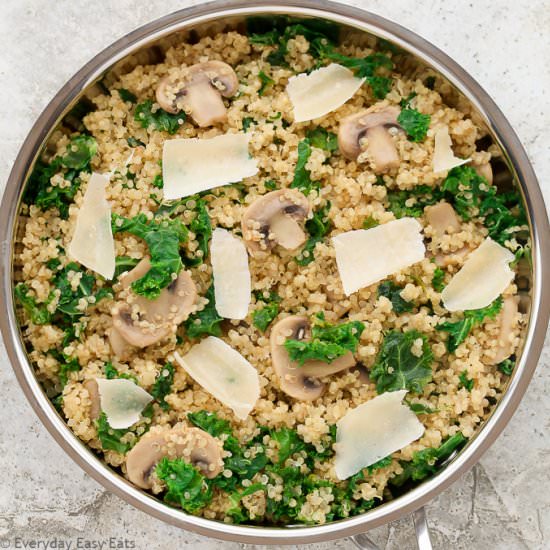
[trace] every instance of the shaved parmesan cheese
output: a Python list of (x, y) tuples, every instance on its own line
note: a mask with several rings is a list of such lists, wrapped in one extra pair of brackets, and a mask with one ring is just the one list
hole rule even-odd
[(146, 406), (153, 400), (152, 396), (131, 380), (125, 379), (96, 379), (97, 384), (100, 397), (100, 405), (107, 418), (109, 425), (115, 429), (124, 429), (129, 427), (139, 421), (141, 413)]
[(195, 381), (225, 405), (232, 409), (238, 419), (245, 420), (255, 405), (260, 395), (260, 386), (258, 372), (243, 356), (218, 337), (209, 336), (196, 345), (192, 347), (188, 353), (182, 357), (176, 351), (174, 355), (176, 360)]
[(425, 428), (408, 406), (402, 402), (407, 390), (401, 390), (383, 394), (347, 412), (345, 416), (337, 422), (337, 428), (335, 448), (335, 471), (338, 479), (343, 480), (355, 474), (366, 467), (405, 447), (423, 435)]
[(455, 167), (465, 164), (471, 161), (470, 157), (466, 159), (461, 159), (455, 156), (452, 149), (452, 143), (447, 126), (442, 126), (436, 130), (434, 138), (435, 138), (433, 161), (433, 170), (435, 174), (442, 172), (448, 171)]
[(366, 230), (356, 230), (343, 233), (332, 238), (336, 254), (336, 261), (345, 294), (349, 295), (405, 268), (422, 260), (425, 254), (425, 248), (421, 231), (422, 227), (418, 221), (413, 218), (403, 218)]
[(240, 320), (244, 319), (247, 315), (250, 302), (251, 288), (251, 279), (248, 262), (248, 256), (244, 242), (225, 229), (216, 228), (213, 233), (211, 243), (211, 260), (213, 272), (216, 311), (221, 317)]
[(479, 247), (468, 256), (462, 268), (453, 277), (442, 293), (442, 299), (445, 308), (450, 311), (459, 311), (479, 309), (487, 306), (500, 296), (513, 279), (515, 274), (509, 265), (514, 259), (514, 254), (488, 237)]
[(106, 199), (106, 186), (109, 181), (109, 176), (93, 173), (90, 178), (83, 200), (77, 215), (75, 231), (68, 247), (68, 256), (107, 279), (113, 279), (115, 268), (115, 248), (111, 225), (111, 209), (110, 204)]
[(295, 122), (309, 121), (322, 116), (337, 109), (352, 97), (362, 85), (365, 79), (356, 78), (351, 70), (337, 64), (331, 64), (326, 67), (315, 70), (308, 74), (302, 73), (289, 79), (286, 90), (294, 109), (294, 116)]
[(163, 160), (162, 164), (164, 185), (163, 190), (165, 199), (170, 200), (187, 196), (230, 183), (238, 182), (244, 178), (255, 175), (258, 171), (257, 164), (255, 160), (249, 156), (248, 145), (251, 135), (241, 133), (239, 134), (226, 134), (212, 138), (204, 139), (198, 138), (165, 140), (163, 148)]

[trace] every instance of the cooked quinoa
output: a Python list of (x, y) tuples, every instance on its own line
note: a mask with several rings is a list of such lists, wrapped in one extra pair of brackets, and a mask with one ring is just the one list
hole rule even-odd
[[(277, 37), (229, 32), (169, 46), (161, 63), (140, 65), (105, 82), (79, 132), (57, 131), (30, 181), (22, 210), (25, 221), (16, 262), (16, 294), (22, 304), (21, 327), (36, 374), (71, 430), (110, 466), (128, 478), (127, 455), (140, 439), (176, 429), (144, 487), (185, 511), (220, 521), (265, 524), (320, 524), (363, 512), (393, 498), (436, 471), (440, 463), (475, 434), (501, 396), (511, 372), (524, 318), (514, 305), (518, 289), (513, 281), (486, 312), (449, 312), (442, 306), (441, 291), (488, 235), (518, 255), (527, 247), (518, 237), (525, 226), (517, 196), (506, 201), (509, 232), (499, 234), (489, 211), (467, 212), (463, 202), (477, 198), (462, 187), (441, 195), (451, 175), (479, 177), (481, 195), (491, 190), (490, 167), (500, 156), (497, 146), (482, 147), (486, 133), (465, 103), (449, 105), (450, 87), (430, 71), (401, 75), (399, 52), (381, 51), (385, 59), (369, 78), (343, 106), (312, 122), (294, 123), (292, 105), (285, 90), (290, 77), (344, 58), (366, 59), (376, 51), (347, 41), (318, 54), (318, 36), (273, 31)], [(144, 239), (117, 227), (141, 214), (153, 225), (162, 211), (169, 226), (178, 219), (188, 233), (179, 244), (185, 270), (199, 294), (188, 318), (170, 325), (163, 339), (145, 347), (128, 346), (122, 358), (115, 353), (109, 335), (114, 325), (113, 311), (136, 300), (131, 287), (121, 285), (120, 275), (151, 254)], [(303, 192), (309, 207), (304, 230), (310, 240), (295, 251), (276, 246), (248, 258), (252, 285), (251, 303), (245, 320), (220, 319), (214, 311), (208, 229), (223, 228), (242, 238), (242, 219), (250, 205), (268, 193), (291, 187)], [(375, 398), (382, 391), (401, 389), (391, 377), (405, 365), (386, 365), (386, 389), (379, 371), (384, 369), (384, 344), (393, 334), (413, 361), (426, 359), (428, 372), (405, 399), (426, 429), (421, 438), (341, 482), (334, 471), (335, 424), (350, 410)], [(354, 323), (353, 366), (319, 379), (325, 391), (314, 401), (296, 398), (283, 391), (272, 361), (270, 337), (274, 325), (292, 315), (329, 327)], [(238, 131), (250, 134), (249, 153), (258, 163), (259, 173), (240, 182), (170, 202), (163, 201), (161, 161), (164, 141), (174, 138), (209, 138)], [(422, 224), (426, 253), (422, 261), (347, 296), (343, 292), (331, 238), (344, 232), (375, 227), (405, 216), (414, 217)], [(183, 356), (209, 334), (218, 336), (258, 370), (261, 395), (250, 414), (243, 420), (192, 379), (174, 358), (174, 351)], [(165, 113), (154, 95), (161, 82), (175, 82), (182, 68), (217, 60), (229, 64), (238, 77), (238, 90), (224, 101), (227, 118), (199, 128), (191, 112)], [(112, 209), (117, 269), (112, 282), (71, 260), (67, 253), (91, 172), (112, 173), (106, 191)], [(395, 130), (389, 132), (399, 158), (398, 165), (380, 173), (365, 141), (356, 161), (339, 152), (336, 139), (343, 119), (367, 108), (378, 113), (391, 106), (424, 115), (424, 136)], [(113, 429), (97, 407), (91, 382), (98, 378), (132, 380), (155, 398), (130, 429)], [(447, 126), (455, 156), (473, 159), (469, 165), (441, 175), (433, 173), (434, 128)], [(181, 448), (192, 437), (220, 454), (222, 461), (210, 467), (213, 478)], [(453, 206), (457, 226), (438, 230), (430, 223), (429, 208), (443, 200)], [(167, 93), (177, 103), (176, 84)], [(307, 189), (296, 185), (297, 178), (305, 179)]]

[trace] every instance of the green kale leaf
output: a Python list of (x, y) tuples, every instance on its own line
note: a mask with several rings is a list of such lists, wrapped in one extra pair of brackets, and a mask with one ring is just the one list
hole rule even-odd
[(441, 463), (452, 455), (453, 452), (464, 445), (467, 439), (460, 431), (458, 433), (448, 438), (438, 448), (429, 448), (415, 452), (411, 461), (401, 461), (400, 463), (403, 468), (403, 472), (393, 477), (389, 482), (394, 486), (399, 487), (409, 480), (418, 481), (436, 473)]
[(445, 288), (444, 281), (445, 273), (443, 269), (439, 267), (436, 267), (433, 274), (432, 279), (432, 285), (434, 289), (438, 292), (443, 292), (441, 291)]
[(459, 390), (460, 388), (464, 388), (469, 392), (471, 392), (474, 386), (474, 379), (472, 379), (468, 378), (468, 372), (465, 368), (459, 375)]
[(397, 218), (408, 217), (418, 217), (422, 216), (426, 206), (432, 205), (440, 201), (442, 197), (441, 191), (437, 188), (433, 188), (426, 185), (420, 185), (408, 191), (399, 190), (387, 191), (387, 200), (389, 204), (389, 208)]
[(497, 365), (497, 369), (504, 374), (508, 376), (511, 376), (513, 372), (515, 366), (515, 362), (511, 359), (506, 359)]
[(135, 107), (134, 120), (140, 123), (141, 127), (146, 128), (151, 128), (158, 131), (164, 131), (173, 136), (178, 130), (180, 126), (180, 121), (184, 122), (186, 118), (185, 112), (181, 112), (176, 114), (171, 114), (160, 108), (154, 111), (153, 110), (153, 100), (146, 100)]
[[(424, 387), (432, 378), (432, 369), (433, 355), (426, 336), (415, 329), (407, 332), (390, 331), (385, 336), (375, 363), (370, 372), (371, 379), (376, 382), (376, 389), (379, 394), (389, 391), (394, 391), (405, 389), (415, 393), (421, 393)], [(417, 356), (412, 351), (412, 346), (419, 338), (422, 342), (421, 355)]]
[(310, 235), (299, 255), (296, 259), (296, 262), (301, 266), (306, 266), (314, 260), (314, 250), (318, 242), (321, 242), (330, 231), (332, 227), (332, 223), (328, 215), (328, 213), (331, 207), (331, 203), (327, 202), (325, 206), (314, 212), (313, 217), (306, 221), (305, 227), (309, 234)]
[(171, 220), (165, 219), (158, 221), (154, 220), (148, 221), (146, 214), (141, 213), (133, 218), (125, 218), (116, 214), (112, 214), (112, 227), (113, 233), (128, 232), (144, 240), (149, 248), (151, 266), (148, 272), (142, 277), (133, 282), (131, 286), (135, 293), (150, 299), (154, 299), (158, 297), (162, 289), (166, 287), (174, 280), (173, 275), (178, 275), (183, 266), (179, 252), (180, 245), (187, 240), (187, 230), (180, 220)]
[(48, 323), (51, 321), (52, 315), (47, 307), (47, 303), (38, 304), (36, 298), (29, 294), (30, 289), (25, 283), (19, 283), (15, 286), (14, 293), (15, 297), (22, 305), (27, 315), (35, 325), (43, 325)]
[(261, 82), (261, 86), (259, 90), (258, 89), (258, 94), (260, 97), (264, 95), (266, 89), (274, 84), (274, 80), (266, 74), (265, 75), (265, 71), (260, 70), (258, 76)]
[(320, 127), (315, 128), (307, 131), (306, 138), (309, 139), (311, 146), (313, 146), (326, 151), (332, 153), (338, 150), (338, 140), (337, 135), (332, 132), (328, 131), (324, 128)]
[(497, 194), (497, 187), (491, 185), (470, 166), (464, 165), (451, 169), (440, 187), (459, 215), (466, 221), (475, 218), (479, 218), (487, 229), (490, 237), (502, 245), (505, 245), (507, 241), (522, 234), (527, 223), (526, 217), (520, 195), (516, 191)]
[(115, 429), (110, 426), (107, 419), (106, 414), (102, 411), (99, 417), (96, 421), (96, 425), (99, 439), (103, 450), (112, 450), (118, 453), (123, 454), (127, 453), (132, 448), (132, 443), (124, 442), (120, 440), (130, 431), (126, 429)]
[(195, 216), (191, 221), (188, 228), (193, 232), (198, 243), (198, 250), (200, 254), (195, 253), (193, 257), (186, 257), (182, 260), (187, 267), (195, 267), (203, 263), (208, 256), (210, 239), (212, 234), (212, 229), (210, 217), (207, 209), (205, 200), (198, 197), (194, 199), (195, 203)]
[(410, 107), (410, 102), (416, 95), (416, 93), (412, 93), (408, 98), (401, 101), (401, 111), (397, 119), (398, 122), (406, 133), (410, 141), (415, 142), (420, 142), (425, 139), (428, 131), (431, 120), (430, 115), (421, 113), (416, 109)]
[(311, 340), (307, 341), (291, 339), (287, 339), (284, 344), (291, 360), (297, 362), (302, 365), (309, 360), (318, 360), (330, 363), (339, 357), (347, 353), (348, 351), (355, 352), (359, 342), (360, 337), (365, 327), (364, 324), (358, 321), (353, 321), (337, 325), (331, 325), (325, 321), (324, 314), (321, 313), (316, 316), (311, 331)]
[(115, 260), (115, 269), (114, 278), (117, 279), (121, 274), (131, 270), (138, 264), (140, 260), (127, 256), (118, 256)]
[(446, 321), (437, 325), (437, 329), (448, 333), (447, 348), (450, 353), (454, 353), (458, 347), (466, 338), (474, 327), (479, 325), (488, 319), (494, 319), (500, 311), (502, 307), (502, 298), (499, 297), (487, 307), (475, 310), (468, 310), (464, 311), (463, 319), (454, 322)]
[(401, 297), (401, 291), (404, 289), (392, 281), (387, 280), (381, 283), (378, 287), (378, 297), (383, 296), (391, 301), (393, 310), (398, 314), (412, 311), (416, 307), (414, 303), (406, 300)]
[(254, 326), (264, 333), (270, 323), (275, 319), (279, 312), (279, 304), (282, 298), (273, 292), (270, 292), (269, 297), (265, 298), (262, 292), (258, 292), (256, 297), (258, 301), (263, 301), (266, 305), (262, 308), (256, 309), (252, 314), (252, 319)]
[(307, 196), (312, 190), (318, 190), (320, 186), (320, 182), (312, 182), (310, 172), (305, 168), (311, 154), (311, 147), (309, 139), (306, 138), (298, 143), (298, 157), (293, 180), (291, 183), (290, 187), (298, 189)]
[(203, 310), (193, 313), (184, 323), (186, 333), (189, 338), (198, 338), (203, 335), (221, 336), (221, 329), (220, 324), (224, 319), (218, 315), (215, 305), (214, 285), (211, 285), (205, 295), (208, 300), (208, 303)]
[(179, 458), (171, 460), (164, 456), (156, 466), (156, 474), (166, 485), (166, 492), (163, 498), (166, 502), (179, 505), (184, 511), (192, 514), (196, 513), (209, 504), (212, 499), (212, 487), (207, 482), (204, 476), (193, 466), (187, 463), (183, 459)]
[(165, 399), (166, 396), (171, 393), (171, 389), (174, 377), (174, 367), (169, 361), (158, 374), (150, 393), (157, 401), (163, 410), (168, 410), (170, 406)]
[(124, 88), (120, 88), (117, 90), (121, 99), (125, 102), (136, 103), (137, 101), (137, 97), (133, 93), (128, 90)]

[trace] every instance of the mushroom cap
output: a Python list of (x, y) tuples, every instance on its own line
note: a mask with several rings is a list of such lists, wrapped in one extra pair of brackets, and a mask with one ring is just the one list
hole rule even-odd
[(88, 379), (83, 382), (83, 386), (88, 393), (91, 402), (90, 407), (89, 414), (91, 421), (96, 420), (100, 416), (101, 412), (101, 404), (98, 386), (95, 379)]
[(396, 106), (387, 106), (382, 109), (376, 107), (365, 109), (347, 117), (342, 120), (339, 127), (338, 138), (339, 149), (345, 157), (351, 160), (356, 160), (363, 151), (362, 140), (367, 139), (366, 149), (370, 159), (374, 163), (376, 173), (383, 173), (398, 166), (400, 161), (395, 145), (388, 131), (392, 127), (402, 129), (397, 120), (400, 113), (400, 108)]
[(474, 169), (478, 175), (485, 178), (490, 185), (494, 184), (493, 183), (493, 172), (492, 167), (490, 162), (484, 162), (486, 163), (479, 164), (473, 163), (471, 164)]
[[(197, 292), (196, 287), (188, 271), (182, 270), (174, 281), (164, 289), (156, 299), (150, 300), (140, 296), (132, 295), (134, 299), (132, 303), (122, 302), (115, 304), (112, 313), (114, 327), (121, 337), (133, 346), (143, 348), (159, 341), (168, 335), (174, 326), (184, 321), (194, 309), (197, 298)], [(149, 258), (145, 257), (135, 268), (121, 277), (121, 285), (125, 290), (135, 281), (147, 273), (151, 266)], [(116, 346), (116, 335), (112, 335), (115, 339)]]
[(280, 189), (266, 194), (255, 200), (244, 212), (241, 223), (243, 237), (251, 255), (258, 256), (268, 252), (278, 245), (287, 250), (295, 250), (305, 242), (307, 237), (303, 229), (303, 224), (309, 215), (311, 210), (308, 199), (299, 191), (295, 189)]
[(209, 126), (216, 123), (226, 121), (226, 108), (220, 96), (231, 97), (236, 93), (239, 83), (236, 73), (230, 65), (221, 61), (213, 60), (196, 64), (181, 69), (179, 74), (175, 76), (166, 76), (160, 81), (156, 91), (156, 100), (165, 111), (175, 114), (183, 110), (191, 116), (200, 127)]
[(500, 328), (494, 357), (486, 362), (491, 365), (497, 365), (511, 356), (514, 351), (517, 344), (517, 339), (514, 339), (514, 332), (518, 324), (518, 312), (519, 296), (509, 296), (504, 298), (502, 308), (497, 317), (497, 320), (500, 324)]
[(137, 444), (129, 451), (126, 457), (126, 470), (129, 481), (144, 489), (152, 489), (153, 481), (151, 477), (157, 464), (163, 457), (176, 458), (182, 458), (199, 469), (204, 476), (210, 479), (215, 477), (223, 470), (222, 449), (221, 443), (205, 431), (194, 427), (190, 428), (184, 425), (177, 425), (172, 428), (154, 428), (141, 437)]
[(112, 326), (107, 333), (110, 345), (113, 352), (116, 357), (120, 360), (124, 361), (128, 358), (133, 347), (127, 342), (116, 328)]
[(330, 363), (319, 361), (306, 361), (302, 366), (291, 360), (284, 345), (287, 338), (302, 340), (310, 337), (310, 324), (308, 318), (304, 316), (289, 316), (279, 321), (272, 327), (270, 338), (272, 365), (278, 377), (281, 390), (294, 398), (304, 400), (314, 400), (321, 396), (325, 389), (325, 384), (320, 381), (319, 377), (330, 375), (347, 369), (355, 365), (353, 354), (349, 352)]
[(436, 236), (440, 237), (447, 233), (454, 233), (459, 232), (461, 228), (461, 224), (455, 211), (449, 203), (445, 201), (442, 201), (434, 205), (428, 206), (424, 209), (424, 214), (427, 222), (433, 229)]

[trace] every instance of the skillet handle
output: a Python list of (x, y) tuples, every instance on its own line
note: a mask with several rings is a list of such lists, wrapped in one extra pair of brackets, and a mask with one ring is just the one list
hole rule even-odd
[[(412, 514), (416, 533), (418, 550), (432, 550), (432, 546), (430, 538), (426, 515), (424, 508), (420, 508)], [(351, 537), (350, 538), (354, 545), (361, 550), (381, 550), (366, 534), (359, 534)]]

